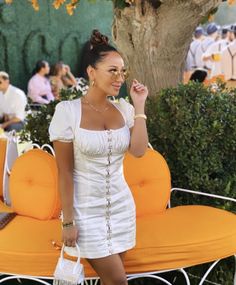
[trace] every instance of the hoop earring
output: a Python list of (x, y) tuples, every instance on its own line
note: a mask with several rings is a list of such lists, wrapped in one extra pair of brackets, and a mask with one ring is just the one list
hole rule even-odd
[(91, 85), (93, 88), (95, 84), (95, 80), (94, 79), (91, 83)]

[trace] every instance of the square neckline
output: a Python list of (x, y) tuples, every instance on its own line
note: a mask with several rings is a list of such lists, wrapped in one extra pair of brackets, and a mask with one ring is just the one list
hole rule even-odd
[(114, 129), (95, 130), (91, 129), (82, 128), (81, 126), (82, 110), (82, 105), (81, 98), (79, 98), (80, 106), (80, 116), (79, 125), (78, 129), (89, 132), (105, 132), (118, 131), (124, 129), (126, 126), (127, 128), (126, 122), (126, 118), (123, 113), (116, 104), (115, 102), (112, 102), (112, 100), (109, 100), (109, 101), (118, 111), (121, 115), (123, 119), (124, 123), (124, 125), (122, 127)]

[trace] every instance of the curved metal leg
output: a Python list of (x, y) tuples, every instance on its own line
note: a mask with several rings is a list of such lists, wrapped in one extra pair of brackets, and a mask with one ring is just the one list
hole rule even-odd
[(133, 276), (127, 278), (128, 282), (130, 280), (141, 278), (150, 278), (159, 280), (163, 282), (168, 285), (174, 285), (165, 279), (159, 276), (153, 275), (149, 274), (151, 275), (145, 274), (145, 275), (141, 275)]
[(211, 271), (220, 260), (216, 260), (209, 268), (204, 275), (201, 280), (199, 284), (200, 285), (202, 285)]
[(184, 275), (186, 282), (187, 285), (190, 285), (190, 281), (188, 275), (184, 269), (182, 268), (178, 270)]
[(47, 285), (51, 285), (51, 283), (49, 283), (40, 279), (32, 277), (16, 276), (12, 275), (14, 276), (8, 276), (4, 278), (0, 279), (0, 283), (5, 283), (3, 282), (15, 279), (25, 279), (35, 281), (41, 284)]
[(97, 279), (88, 279), (84, 280), (83, 285), (97, 285), (99, 280), (99, 278), (95, 278)]
[(234, 283), (232, 284), (236, 285), (236, 255), (234, 255), (235, 261), (235, 268), (234, 279)]

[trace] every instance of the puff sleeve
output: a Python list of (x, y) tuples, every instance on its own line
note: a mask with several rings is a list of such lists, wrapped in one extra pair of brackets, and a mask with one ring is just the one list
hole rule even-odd
[(54, 141), (56, 140), (64, 142), (72, 142), (74, 138), (73, 117), (73, 112), (70, 107), (70, 102), (68, 101), (62, 101), (56, 105), (56, 108), (49, 127), (49, 131), (50, 141)]
[(129, 103), (123, 98), (122, 98), (119, 100), (120, 106), (122, 110), (125, 115), (126, 121), (127, 126), (130, 128), (132, 128), (134, 125), (134, 114), (135, 114), (133, 105), (132, 105)]

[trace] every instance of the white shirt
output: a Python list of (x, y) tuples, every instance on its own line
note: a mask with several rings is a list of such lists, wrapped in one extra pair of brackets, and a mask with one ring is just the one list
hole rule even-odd
[(8, 115), (10, 120), (11, 119), (15, 117), (23, 121), (25, 117), (25, 109), (27, 102), (26, 96), (24, 92), (18, 88), (15, 87), (11, 85), (10, 84), (6, 92), (4, 93), (0, 91), (0, 117), (3, 117), (4, 114)]
[(236, 80), (236, 40), (235, 40), (225, 48), (222, 53), (222, 71), (226, 80), (228, 80), (232, 79)]
[[(215, 42), (208, 47), (206, 51), (203, 55), (203, 57), (212, 57), (214, 53), (215, 54), (220, 54), (220, 56), (222, 55), (222, 51), (227, 47), (228, 43), (228, 41), (224, 40), (220, 40), (216, 42)], [(211, 71), (210, 78), (212, 78), (214, 77), (222, 74), (222, 69), (221, 65), (222, 61), (222, 56), (220, 61), (212, 61), (211, 64)]]
[(211, 69), (212, 67), (212, 63), (210, 61), (206, 61), (204, 62), (202, 58), (204, 53), (205, 53), (210, 46), (211, 45), (216, 42), (215, 41), (212, 37), (206, 37), (197, 48), (196, 51), (196, 60), (197, 66), (198, 68), (202, 68), (207, 67), (205, 68)]
[(187, 55), (186, 64), (186, 70), (188, 71), (193, 69), (197, 67), (196, 57), (196, 53), (197, 47), (201, 44), (201, 40), (199, 39), (195, 39), (191, 42), (190, 47)]

